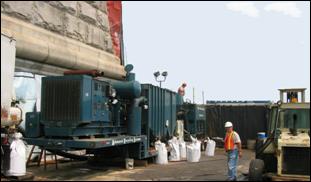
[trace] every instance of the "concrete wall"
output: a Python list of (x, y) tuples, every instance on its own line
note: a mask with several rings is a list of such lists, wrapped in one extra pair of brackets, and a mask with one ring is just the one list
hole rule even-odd
[(1, 1), (1, 13), (17, 18), (61, 35), (69, 37), (99, 49), (112, 53), (113, 50), (112, 43), (109, 31), (109, 26), (105, 1), (34, 1)]
[[(98, 1), (40, 1), (1, 1), (1, 32), (16, 39), (16, 56), (21, 59), (39, 64), (35, 69), (41, 70), (47, 65), (55, 66), (60, 68), (69, 69), (96, 69), (104, 72), (107, 77), (121, 79), (125, 76), (125, 72), (119, 58), (113, 55), (112, 41), (110, 36), (108, 19), (107, 15), (106, 2)], [(18, 66), (27, 68), (30, 64), (24, 64), (24, 62), (19, 62)], [(32, 66), (28, 69), (34, 69)]]

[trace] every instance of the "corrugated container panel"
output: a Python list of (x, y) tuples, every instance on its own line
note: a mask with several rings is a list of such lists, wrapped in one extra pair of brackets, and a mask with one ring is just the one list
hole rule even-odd
[[(143, 110), (142, 119), (143, 126), (142, 130), (144, 134), (148, 135), (148, 136), (153, 143), (156, 137), (160, 138), (162, 141), (166, 141), (169, 137), (173, 135), (176, 125), (176, 97), (177, 93), (173, 92), (172, 91), (148, 84), (142, 84), (142, 96), (144, 96), (148, 99), (148, 103), (149, 107), (148, 110)], [(166, 127), (166, 123), (169, 125)]]
[(241, 140), (243, 145), (246, 146), (248, 139), (257, 139), (257, 132), (267, 132), (267, 125), (269, 113), (269, 109), (268, 106), (256, 106), (242, 105), (238, 106), (218, 105), (206, 105), (206, 116), (208, 127), (207, 126), (208, 132), (208, 136), (213, 137), (220, 137), (225, 138), (225, 130), (224, 125), (226, 121), (232, 121), (234, 130), (239, 133)]

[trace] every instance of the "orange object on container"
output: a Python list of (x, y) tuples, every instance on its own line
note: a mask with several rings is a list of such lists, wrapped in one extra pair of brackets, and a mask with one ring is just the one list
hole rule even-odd
[(121, 24), (122, 8), (121, 1), (107, 1), (107, 7), (108, 17), (110, 28), (110, 32), (112, 39), (114, 51), (114, 54), (120, 58), (121, 54), (120, 36), (121, 30)]

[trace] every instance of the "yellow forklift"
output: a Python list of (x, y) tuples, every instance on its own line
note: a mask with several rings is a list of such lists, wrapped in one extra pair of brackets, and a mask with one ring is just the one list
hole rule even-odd
[(268, 180), (277, 181), (310, 181), (310, 103), (305, 103), (305, 88), (298, 88), (294, 89), (279, 89), (280, 93), (280, 100), (275, 104), (271, 105), (270, 116), (268, 126), (267, 138), (256, 146), (256, 159), (252, 160), (249, 167), (249, 181), (256, 181)]

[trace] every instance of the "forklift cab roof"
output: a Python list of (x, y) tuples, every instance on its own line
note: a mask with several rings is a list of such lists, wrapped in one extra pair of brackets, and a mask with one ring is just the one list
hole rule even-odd
[[(292, 88), (288, 89), (279, 89), (280, 95), (280, 99), (281, 103), (305, 103), (305, 92), (306, 88)], [(284, 102), (284, 94), (286, 94), (286, 99)], [(299, 95), (300, 93), (300, 97), (299, 99)]]

